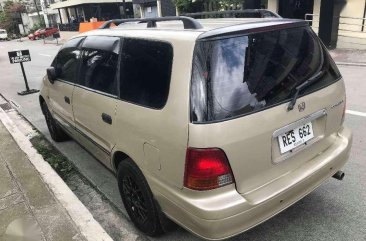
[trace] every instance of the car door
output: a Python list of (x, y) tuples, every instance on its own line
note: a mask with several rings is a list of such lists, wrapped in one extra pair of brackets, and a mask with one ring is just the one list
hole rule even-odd
[(74, 98), (73, 106), (76, 129), (80, 132), (81, 141), (87, 149), (91, 152), (108, 167), (110, 166), (110, 154), (115, 142), (113, 133), (115, 127), (114, 118), (116, 114), (116, 105), (118, 93), (117, 81), (118, 63), (120, 47), (120, 38), (116, 37), (100, 36), (88, 36), (82, 44), (82, 55), (80, 67), (80, 74), (79, 81), (74, 90), (73, 98)]
[(77, 80), (81, 50), (79, 46), (83, 39), (84, 38), (76, 38), (67, 42), (62, 48), (57, 55), (52, 64), (56, 71), (57, 78), (54, 82), (49, 90), (49, 98), (50, 108), (52, 111), (54, 118), (63, 126), (69, 131), (72, 131), (74, 124), (73, 109), (72, 105), (73, 101), (73, 93), (76, 79)]

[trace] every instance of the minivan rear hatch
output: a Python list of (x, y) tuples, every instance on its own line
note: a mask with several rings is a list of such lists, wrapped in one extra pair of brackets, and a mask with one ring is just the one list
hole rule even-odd
[[(191, 117), (189, 146), (200, 148), (220, 148), (225, 152), (232, 170), (238, 192), (244, 194), (253, 191), (298, 168), (311, 159), (328, 148), (332, 143), (342, 123), (345, 92), (341, 75), (326, 49), (306, 22), (298, 22), (281, 24), (277, 24), (250, 29), (243, 27), (242, 32), (239, 25), (233, 28), (239, 31), (228, 32), (216, 30), (217, 34), (205, 33), (203, 37), (197, 41), (193, 62), (191, 90)], [(291, 99), (295, 104), (293, 109), (288, 108)]]

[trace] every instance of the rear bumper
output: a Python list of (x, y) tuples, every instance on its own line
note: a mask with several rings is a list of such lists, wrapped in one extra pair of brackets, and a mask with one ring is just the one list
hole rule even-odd
[[(152, 185), (153, 192), (163, 211), (173, 220), (200, 237), (211, 240), (218, 240), (228, 238), (243, 232), (265, 221), (293, 204), (312, 191), (344, 166), (349, 156), (352, 140), (352, 134), (349, 129), (345, 128), (339, 132), (334, 144), (325, 151), (309, 161), (301, 167), (250, 193), (240, 195), (236, 190), (234, 185), (228, 186), (208, 192), (197, 192), (190, 190), (184, 189), (180, 192), (170, 190), (163, 190), (155, 185)], [(275, 193), (268, 191), (274, 189), (279, 191)]]

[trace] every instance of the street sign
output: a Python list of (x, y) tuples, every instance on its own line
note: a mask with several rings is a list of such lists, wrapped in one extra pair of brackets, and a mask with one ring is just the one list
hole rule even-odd
[(8, 52), (9, 59), (11, 64), (18, 63), (27, 62), (31, 61), (31, 57), (29, 51), (30, 50), (20, 50), (18, 51), (14, 51)]
[(58, 31), (57, 33), (53, 33), (53, 38), (55, 38), (57, 43), (55, 44), (58, 45), (58, 39), (60, 38), (60, 34)]
[(21, 68), (25, 83), (26, 89), (25, 91), (18, 92), (19, 95), (25, 95), (39, 92), (39, 90), (29, 88), (28, 83), (23, 65), (23, 62), (27, 62), (31, 61), (31, 58), (29, 50), (19, 50), (15, 51), (12, 51), (8, 52), (9, 59), (11, 64), (18, 63), (20, 63)]

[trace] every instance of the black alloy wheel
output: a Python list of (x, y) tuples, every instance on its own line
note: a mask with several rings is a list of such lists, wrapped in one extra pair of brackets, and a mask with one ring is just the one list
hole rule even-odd
[(52, 116), (48, 108), (46, 103), (44, 102), (42, 105), (42, 107), (46, 122), (48, 128), (52, 139), (57, 142), (59, 142), (64, 141), (69, 139), (69, 137), (61, 128), (56, 122)]
[(134, 216), (138, 221), (138, 222), (142, 224), (146, 222), (148, 217), (148, 214), (145, 201), (140, 189), (136, 183), (131, 176), (125, 176), (122, 181), (122, 186), (126, 201), (126, 205), (131, 208), (132, 212)]
[(118, 184), (122, 200), (127, 211), (132, 221), (139, 230), (150, 236), (157, 236), (163, 233), (162, 220), (164, 223), (164, 216), (161, 211), (155, 200), (148, 184), (143, 174), (136, 164), (132, 160), (128, 159), (121, 162), (118, 166), (117, 176), (118, 180)]

